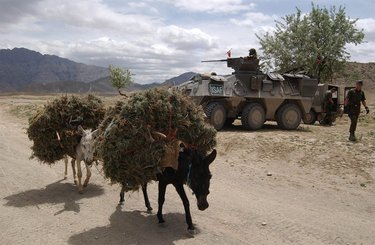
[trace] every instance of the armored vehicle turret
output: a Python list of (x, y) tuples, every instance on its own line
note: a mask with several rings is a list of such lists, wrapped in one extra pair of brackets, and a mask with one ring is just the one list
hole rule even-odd
[(318, 87), (318, 80), (301, 74), (285, 74), (271, 73), (265, 74), (260, 69), (259, 60), (255, 55), (242, 58), (231, 58), (219, 60), (202, 61), (205, 62), (226, 62), (228, 67), (234, 70), (232, 74), (220, 76), (215, 73), (207, 74), (197, 74), (188, 81), (178, 86), (179, 90), (192, 97), (196, 103), (202, 105), (206, 115), (212, 125), (218, 130), (222, 129), (225, 125), (232, 124), (237, 118), (241, 119), (241, 123), (246, 129), (255, 130), (262, 128), (266, 120), (276, 121), (280, 128), (288, 130), (295, 129), (300, 125), (301, 120), (309, 113), (312, 106), (313, 100)]

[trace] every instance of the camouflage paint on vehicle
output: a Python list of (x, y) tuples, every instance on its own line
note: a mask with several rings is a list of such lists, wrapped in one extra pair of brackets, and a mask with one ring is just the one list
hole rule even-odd
[(255, 130), (261, 128), (266, 120), (276, 121), (281, 128), (286, 129), (294, 129), (298, 127), (302, 118), (310, 111), (318, 85), (318, 80), (299, 74), (285, 74), (271, 73), (265, 74), (260, 70), (259, 59), (252, 57), (239, 58), (230, 58), (223, 60), (207, 61), (210, 62), (227, 62), (228, 67), (233, 68), (234, 72), (229, 75), (219, 76), (214, 73), (210, 74), (197, 74), (188, 81), (178, 86), (179, 90), (192, 97), (196, 103), (202, 105), (209, 120), (217, 130), (221, 129), (227, 124), (231, 124), (235, 119), (240, 118), (244, 127), (251, 130)]

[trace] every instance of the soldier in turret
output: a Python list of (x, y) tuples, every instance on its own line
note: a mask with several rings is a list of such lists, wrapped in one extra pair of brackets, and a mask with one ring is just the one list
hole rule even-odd
[(245, 58), (245, 59), (250, 60), (256, 60), (257, 58), (257, 53), (255, 49), (253, 48), (252, 47), (249, 51), (249, 55), (246, 57)]
[(369, 113), (369, 109), (366, 103), (366, 100), (364, 92), (362, 91), (363, 81), (361, 80), (356, 82), (356, 87), (352, 89), (349, 91), (345, 100), (345, 104), (348, 108), (348, 115), (351, 121), (350, 129), (350, 133), (349, 140), (352, 141), (356, 141), (355, 133), (357, 125), (357, 123), (360, 112), (361, 103), (362, 103), (366, 110), (367, 115)]

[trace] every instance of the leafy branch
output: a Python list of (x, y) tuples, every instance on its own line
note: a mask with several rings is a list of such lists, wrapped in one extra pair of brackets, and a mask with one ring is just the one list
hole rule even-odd
[(261, 36), (257, 35), (260, 42), (264, 57), (264, 66), (271, 70), (277, 70), (281, 72), (299, 71), (303, 70), (309, 75), (326, 82), (332, 81), (334, 73), (342, 73), (345, 69), (346, 62), (350, 59), (350, 55), (346, 48), (350, 44), (357, 45), (363, 42), (364, 36), (363, 29), (358, 28), (355, 20), (348, 17), (344, 7), (338, 7), (332, 6), (329, 9), (312, 4), (312, 10), (305, 14), (298, 8), (294, 14), (287, 15), (280, 20), (276, 22), (275, 31)]

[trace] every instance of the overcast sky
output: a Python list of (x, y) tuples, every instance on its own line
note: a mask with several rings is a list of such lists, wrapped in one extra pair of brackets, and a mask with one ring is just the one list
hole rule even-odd
[[(135, 1), (117, 0), (0, 0), (0, 48), (24, 47), (38, 51), (44, 54), (53, 54), (84, 63), (105, 66), (112, 64), (129, 68), (136, 74), (135, 78), (137, 82), (144, 83), (163, 80), (187, 71), (202, 72), (212, 71), (227, 72), (224, 64), (201, 64), (200, 60), (226, 58), (226, 51), (232, 49), (233, 56), (245, 56), (249, 48), (259, 46), (255, 33), (260, 34), (273, 29), (274, 20), (294, 12), (296, 6), (305, 12), (311, 10), (311, 0), (257, 0), (253, 1), (239, 0), (142, 0)], [(352, 18), (359, 18), (358, 26), (364, 29), (366, 36), (364, 44), (348, 48), (352, 56), (352, 60), (364, 62), (375, 62), (375, 0), (337, 0), (325, 1), (313, 1), (321, 6), (341, 5), (346, 7), (347, 14)]]

